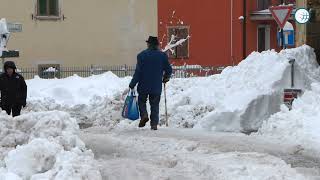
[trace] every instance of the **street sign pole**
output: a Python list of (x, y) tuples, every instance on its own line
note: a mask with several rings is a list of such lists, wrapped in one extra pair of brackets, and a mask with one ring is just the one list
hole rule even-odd
[[(284, 31), (282, 27), (281, 29), (281, 39), (282, 49), (287, 49), (285, 48), (284, 37)], [(284, 2), (284, 0), (281, 0), (281, 4), (285, 3)]]
[(285, 30), (281, 29), (281, 41), (282, 49), (286, 49), (284, 39), (284, 31)]

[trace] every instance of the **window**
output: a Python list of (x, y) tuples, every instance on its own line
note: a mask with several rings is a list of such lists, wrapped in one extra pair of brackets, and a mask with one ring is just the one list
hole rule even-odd
[(271, 7), (271, 0), (257, 0), (258, 10), (264, 10), (269, 8), (270, 5)]
[(285, 3), (288, 4), (296, 4), (296, 0), (285, 0)]
[(263, 52), (261, 51), (269, 50), (270, 48), (270, 26), (266, 25), (259, 25), (257, 31), (258, 31), (257, 33), (258, 39), (257, 46), (258, 46), (257, 48), (258, 52)]
[[(175, 26), (173, 27), (168, 27), (168, 42), (170, 42), (172, 40), (171, 44), (175, 44), (177, 42), (182, 39), (187, 39), (189, 35), (189, 27), (185, 26)], [(182, 44), (175, 47), (170, 51), (170, 50), (168, 51), (169, 55), (168, 53), (169, 58), (175, 59), (179, 59), (188, 58), (189, 56), (189, 40), (184, 41)]]
[(59, 0), (37, 0), (37, 12), (36, 12), (38, 17), (58, 17), (60, 16), (59, 7)]

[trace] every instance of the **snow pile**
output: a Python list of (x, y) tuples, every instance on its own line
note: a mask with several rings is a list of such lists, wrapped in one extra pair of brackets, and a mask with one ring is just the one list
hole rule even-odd
[(38, 77), (27, 81), (28, 87), (28, 104), (23, 113), (35, 111), (36, 112), (58, 110), (67, 112), (81, 124), (101, 125), (109, 127), (112, 127), (121, 120), (121, 112), (124, 101), (125, 94), (122, 93), (128, 89), (128, 85), (131, 79), (132, 78), (120, 78), (110, 72), (100, 75), (95, 75), (87, 78), (83, 78), (76, 75), (63, 79), (41, 79)]
[[(300, 69), (301, 69), (299, 73), (302, 71), (304, 76), (308, 76), (303, 80), (308, 81), (304, 84), (309, 84), (313, 82), (318, 81), (320, 80), (319, 78), (320, 70), (319, 65), (316, 59), (316, 55), (311, 47), (305, 45), (298, 48), (288, 49), (284, 50), (279, 53), (289, 59), (296, 59), (295, 63), (297, 63), (299, 67), (298, 71)], [(299, 76), (303, 76), (300, 74), (296, 74)]]
[(256, 131), (261, 125), (263, 121), (269, 118), (271, 114), (278, 112), (282, 103), (282, 97), (283, 89), (291, 87), (291, 77), (290, 79), (291, 68), (288, 57), (292, 57), (296, 58), (295, 73), (295, 88), (309, 89), (311, 84), (319, 73), (317, 67), (313, 49), (307, 46), (303, 46), (298, 48), (277, 53), (273, 51), (268, 51), (261, 53), (254, 52), (237, 66), (227, 68), (219, 75), (212, 76), (207, 78), (201, 78), (183, 79), (170, 82), (168, 86), (169, 118), (172, 123), (179, 126), (192, 127), (195, 125), (199, 128), (204, 128), (209, 130), (226, 131)]
[(79, 104), (70, 106), (68, 105), (63, 105), (59, 104), (52, 98), (44, 98), (41, 100), (35, 100), (29, 101), (27, 107), (23, 111), (23, 113), (31, 112), (33, 111), (37, 112), (46, 111), (51, 111), (55, 110), (64, 111), (69, 113), (71, 117), (75, 118), (80, 125), (89, 126), (103, 126), (112, 128), (122, 120), (121, 113), (124, 102), (125, 95), (124, 97), (121, 93), (121, 90), (113, 92), (115, 93), (114, 97), (109, 98), (105, 97), (96, 96), (90, 100), (90, 104)]
[[(191, 127), (203, 128), (208, 130), (225, 131), (241, 131), (246, 132), (257, 131), (261, 126), (263, 121), (269, 118), (273, 114), (280, 111), (280, 105), (282, 104), (283, 88), (291, 88), (291, 66), (288, 59), (295, 58), (295, 88), (310, 89), (311, 83), (317, 81), (320, 74), (313, 49), (308, 46), (303, 46), (298, 48), (286, 50), (279, 53), (272, 51), (268, 51), (261, 53), (254, 52), (237, 66), (225, 68), (221, 74), (208, 77), (202, 77), (183, 79), (172, 79), (167, 86), (168, 111), (170, 126), (193, 128)], [(36, 78), (27, 82), (29, 88), (28, 99), (28, 107), (25, 111), (35, 111), (60, 110), (69, 112), (71, 116), (77, 119), (79, 123), (85, 122), (96, 125), (113, 126), (122, 120), (121, 115), (121, 111), (124, 100), (123, 94), (127, 88), (131, 78), (119, 78), (110, 72), (106, 74), (84, 78), (75, 76), (64, 79), (45, 80)], [(162, 125), (164, 122), (164, 98), (162, 94), (162, 100), (160, 106), (160, 119)]]
[(0, 178), (9, 179), (12, 177), (16, 179), (30, 179), (32, 180), (41, 179), (101, 179), (100, 172), (95, 169), (95, 163), (92, 151), (86, 149), (84, 144), (78, 137), (79, 128), (75, 119), (71, 118), (68, 113), (56, 111), (51, 112), (45, 112), (25, 114), (15, 118), (8, 116), (2, 111), (0, 115), (0, 143), (1, 147), (0, 156), (2, 164), (0, 164)]
[(41, 79), (37, 77), (31, 80), (27, 81), (28, 87), (29, 88), (28, 95), (28, 101), (40, 101), (45, 102), (50, 101), (53, 103), (70, 107), (81, 104), (90, 104), (92, 100), (95, 100), (96, 98), (107, 97), (111, 98), (122, 89), (128, 88), (129, 78), (119, 78), (115, 75), (110, 72), (100, 75), (94, 75), (87, 78), (83, 78), (76, 75), (63, 79)]
[(282, 111), (272, 116), (266, 121), (259, 130), (258, 135), (269, 136), (277, 138), (286, 142), (289, 142), (300, 145), (305, 149), (309, 148), (319, 150), (320, 138), (320, 83), (313, 83), (312, 86), (312, 90), (306, 91), (302, 97), (295, 100), (293, 104), (293, 108), (290, 112), (284, 105), (281, 110)]

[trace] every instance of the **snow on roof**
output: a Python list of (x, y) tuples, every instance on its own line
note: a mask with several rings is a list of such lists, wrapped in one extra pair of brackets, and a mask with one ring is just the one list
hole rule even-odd
[[(271, 16), (271, 13), (269, 9), (264, 9), (266, 10), (262, 10), (254, 11), (250, 14), (259, 15), (269, 15), (270, 14)], [(292, 14), (294, 14), (296, 10), (297, 9), (293, 9), (291, 13)]]

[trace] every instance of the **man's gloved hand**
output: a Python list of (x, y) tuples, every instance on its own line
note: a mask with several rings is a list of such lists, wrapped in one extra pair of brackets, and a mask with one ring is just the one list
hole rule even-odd
[(135, 88), (129, 85), (130, 90), (131, 89), (133, 89)]
[(165, 83), (167, 83), (170, 79), (171, 78), (165, 77), (164, 77), (162, 82)]
[(130, 89), (126, 89), (122, 94), (122, 97), (124, 97), (128, 94)]

